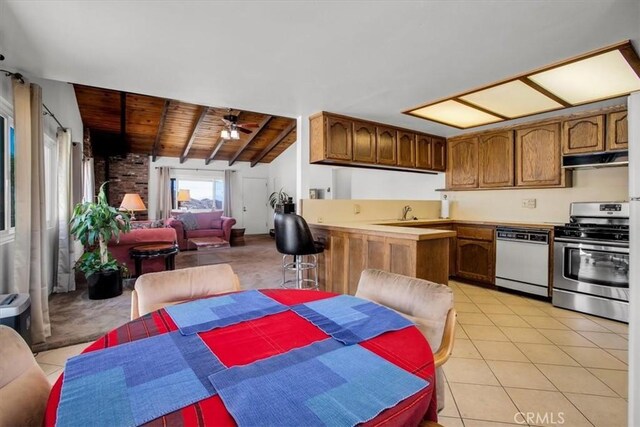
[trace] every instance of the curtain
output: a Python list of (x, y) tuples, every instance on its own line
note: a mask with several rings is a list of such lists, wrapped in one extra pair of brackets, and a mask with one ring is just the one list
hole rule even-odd
[(18, 292), (31, 294), (31, 327), (33, 344), (43, 343), (46, 337), (51, 335), (48, 304), (48, 287), (44, 272), (48, 270), (45, 262), (52, 263), (53, 257), (45, 258), (45, 249), (44, 245), (46, 229), (44, 184), (44, 141), (42, 105), (42, 90), (40, 86), (27, 83), (23, 84), (13, 79), (14, 117), (16, 137), (16, 164), (23, 166), (16, 168), (15, 176), (16, 182), (16, 223), (14, 282)]
[(232, 176), (233, 170), (225, 170), (224, 175), (224, 199), (223, 212), (224, 216), (230, 217), (232, 216), (231, 207), (231, 198), (232, 190), (231, 186)]
[(69, 224), (73, 210), (72, 189), (72, 153), (71, 130), (59, 128), (57, 132), (57, 146), (58, 150), (57, 165), (57, 233), (58, 237), (57, 266), (57, 277), (54, 288), (54, 292), (61, 293), (75, 290), (75, 277), (73, 269), (73, 242), (69, 230)]
[(82, 165), (83, 169), (82, 170), (83, 199), (84, 202), (90, 202), (94, 201), (95, 195), (94, 166), (94, 162), (93, 158), (85, 158)]
[(170, 171), (170, 167), (161, 167), (158, 169), (159, 173), (159, 187), (158, 200), (157, 215), (156, 219), (165, 219), (170, 218), (172, 209), (172, 193)]

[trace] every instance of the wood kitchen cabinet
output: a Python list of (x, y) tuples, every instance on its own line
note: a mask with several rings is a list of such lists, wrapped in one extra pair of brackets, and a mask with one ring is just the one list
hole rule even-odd
[(627, 110), (607, 114), (606, 121), (607, 125), (606, 146), (607, 151), (626, 150), (628, 149), (628, 129)]
[(327, 117), (327, 132), (326, 155), (328, 159), (347, 160), (352, 160), (352, 125), (350, 121), (335, 117)]
[(564, 121), (562, 127), (562, 153), (565, 155), (580, 154), (584, 153), (601, 152), (605, 150), (605, 129), (604, 122), (605, 116), (601, 114)]
[(446, 139), (437, 137), (432, 137), (432, 151), (433, 165), (432, 169), (436, 171), (445, 171), (447, 163), (447, 144)]
[(377, 163), (384, 165), (397, 165), (397, 137), (395, 129), (379, 126), (376, 128), (377, 132)]
[(416, 135), (410, 132), (398, 131), (397, 134), (397, 165), (404, 167), (416, 167)]
[(512, 131), (502, 131), (483, 135), (479, 137), (479, 175), (478, 180), (480, 188), (504, 187), (513, 186), (514, 182), (514, 140)]
[(515, 178), (516, 186), (525, 187), (564, 186), (565, 173), (561, 166), (561, 127), (559, 122), (554, 122), (549, 124), (518, 128), (515, 132)]
[(447, 173), (447, 188), (453, 189), (474, 188), (478, 188), (478, 138), (475, 137), (451, 140), (450, 139), (447, 151), (448, 162)]
[(353, 160), (357, 162), (368, 163), (376, 163), (376, 131), (375, 126), (362, 122), (353, 122)]
[(463, 225), (456, 225), (457, 234), (456, 245), (456, 276), (492, 285), (495, 283), (495, 227), (487, 226)]
[(433, 144), (432, 139), (430, 136), (418, 134), (416, 138), (416, 167), (428, 170), (433, 168)]

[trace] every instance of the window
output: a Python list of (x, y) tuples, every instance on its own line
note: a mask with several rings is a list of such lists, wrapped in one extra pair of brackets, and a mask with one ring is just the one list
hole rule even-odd
[(0, 112), (0, 207), (0, 242), (11, 240), (13, 237), (15, 229), (15, 175), (14, 171), (15, 159), (15, 132), (12, 119), (9, 115), (4, 113), (6, 111), (3, 107)]
[(54, 226), (55, 215), (57, 207), (57, 152), (57, 146), (55, 141), (49, 135), (45, 134), (44, 137), (44, 171), (45, 193), (45, 207), (46, 225), (48, 229)]
[[(177, 185), (173, 187), (176, 195), (174, 198), (176, 199), (179, 207), (182, 207), (192, 211), (205, 210), (219, 210), (223, 209), (224, 201), (224, 179), (216, 178), (210, 179), (176, 179)], [(189, 190), (189, 201), (184, 201), (178, 200), (178, 194), (181, 190)]]

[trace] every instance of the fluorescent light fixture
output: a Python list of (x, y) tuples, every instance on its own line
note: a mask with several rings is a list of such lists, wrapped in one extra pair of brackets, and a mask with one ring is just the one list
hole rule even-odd
[(615, 50), (577, 61), (529, 76), (528, 78), (540, 86), (556, 95), (569, 103), (576, 105), (616, 97), (640, 90), (640, 79), (619, 50)]
[(453, 100), (449, 100), (417, 109), (412, 111), (411, 114), (417, 116), (430, 120), (457, 127), (464, 128), (472, 127), (500, 121), (500, 117), (486, 113), (477, 109)]
[(640, 59), (629, 40), (603, 48), (489, 85), (407, 110), (403, 113), (463, 129), (536, 114), (618, 97), (640, 90)]
[(510, 119), (562, 108), (563, 105), (540, 92), (520, 80), (515, 80), (465, 95), (460, 97), (460, 99)]

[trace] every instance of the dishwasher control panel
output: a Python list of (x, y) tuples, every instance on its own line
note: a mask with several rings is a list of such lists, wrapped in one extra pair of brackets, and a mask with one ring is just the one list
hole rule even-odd
[(536, 231), (520, 229), (498, 228), (496, 231), (497, 239), (502, 240), (512, 240), (528, 242), (542, 244), (548, 244), (549, 240), (549, 231)]

